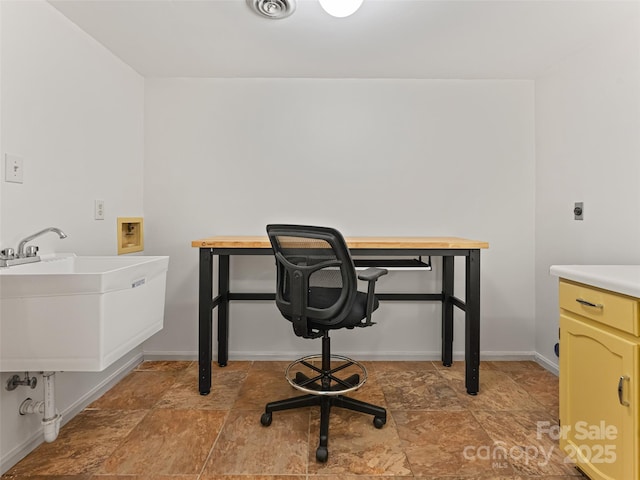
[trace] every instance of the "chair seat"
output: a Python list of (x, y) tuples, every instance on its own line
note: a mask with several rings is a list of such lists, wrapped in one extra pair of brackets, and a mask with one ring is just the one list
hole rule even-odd
[[(332, 325), (328, 325), (320, 321), (316, 322), (313, 318), (308, 318), (308, 323), (311, 328), (315, 330), (328, 330), (344, 328), (352, 328), (361, 324), (362, 320), (366, 318), (367, 294), (358, 291), (355, 296), (355, 301), (347, 317), (339, 323)], [(327, 308), (335, 304), (341, 293), (341, 288), (313, 287), (309, 287), (308, 306), (315, 308)], [(379, 301), (374, 297), (373, 312), (379, 307)], [(291, 316), (284, 316), (287, 320), (292, 321)]]

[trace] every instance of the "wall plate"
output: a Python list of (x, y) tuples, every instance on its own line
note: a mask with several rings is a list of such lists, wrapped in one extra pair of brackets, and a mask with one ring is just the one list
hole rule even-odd
[(5, 154), (5, 181), (12, 183), (23, 183), (24, 166), (23, 162), (23, 158), (13, 155)]

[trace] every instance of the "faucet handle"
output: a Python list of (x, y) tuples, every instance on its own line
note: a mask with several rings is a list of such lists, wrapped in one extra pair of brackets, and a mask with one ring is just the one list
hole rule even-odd
[(26, 255), (26, 257), (32, 257), (36, 256), (39, 249), (39, 247), (34, 245), (29, 245), (31, 246), (27, 246), (25, 251)]
[(12, 248), (6, 248), (0, 251), (0, 256), (4, 258), (5, 259), (12, 259), (14, 258), (15, 250)]

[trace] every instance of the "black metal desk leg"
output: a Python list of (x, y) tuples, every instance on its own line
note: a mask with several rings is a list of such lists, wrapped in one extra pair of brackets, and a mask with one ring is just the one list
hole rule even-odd
[(226, 366), (228, 361), (229, 316), (229, 275), (229, 255), (219, 255), (218, 280), (218, 295), (221, 300), (218, 306), (218, 323), (217, 327), (218, 343), (218, 364), (222, 367)]
[(465, 346), (466, 385), (467, 393), (475, 396), (479, 390), (480, 341), (480, 250), (475, 250), (470, 250), (469, 255), (466, 259), (466, 275)]
[(441, 352), (443, 365), (448, 367), (452, 365), (453, 361), (452, 357), (453, 349), (453, 303), (452, 298), (454, 294), (454, 261), (455, 257), (451, 256), (443, 256), (442, 259), (443, 272), (442, 277), (442, 347)]
[(199, 391), (201, 395), (206, 395), (210, 393), (211, 383), (212, 339), (212, 278), (213, 274), (212, 269), (212, 250), (204, 247), (199, 250), (200, 257), (199, 258)]

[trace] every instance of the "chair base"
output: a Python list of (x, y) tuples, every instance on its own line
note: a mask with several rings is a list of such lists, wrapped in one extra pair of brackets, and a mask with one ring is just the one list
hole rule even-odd
[(386, 423), (387, 416), (386, 409), (366, 402), (340, 395), (335, 395), (331, 396), (323, 395), (308, 394), (300, 396), (278, 401), (268, 403), (265, 408), (265, 413), (263, 413), (260, 420), (262, 425), (269, 426), (272, 422), (272, 412), (319, 405), (321, 410), (320, 425), (319, 445), (316, 451), (316, 459), (321, 462), (326, 462), (328, 458), (328, 436), (330, 412), (332, 407), (339, 407), (362, 413), (373, 415), (373, 425), (380, 430)]
[[(323, 355), (307, 357), (294, 362), (287, 367), (286, 376), (290, 384), (296, 388), (310, 393), (299, 396), (267, 403), (261, 418), (261, 425), (266, 426), (271, 425), (273, 412), (313, 406), (319, 406), (321, 411), (319, 445), (316, 451), (316, 459), (321, 462), (326, 462), (328, 458), (328, 437), (330, 412), (332, 407), (338, 407), (366, 414), (373, 415), (373, 425), (380, 430), (386, 423), (387, 417), (386, 409), (375, 405), (345, 396), (343, 394), (357, 389), (366, 381), (367, 375), (364, 366), (345, 357), (330, 355), (329, 338), (325, 331), (323, 338)], [(354, 364), (363, 370), (362, 380), (359, 374), (354, 374), (345, 379), (336, 378), (333, 374)], [(295, 379), (291, 378), (290, 371), (293, 365), (303, 364), (317, 373), (316, 377), (309, 377), (299, 372), (295, 375)], [(336, 368), (331, 368), (331, 357), (346, 361), (346, 363)], [(307, 361), (315, 358), (322, 358), (322, 368), (318, 368)]]

